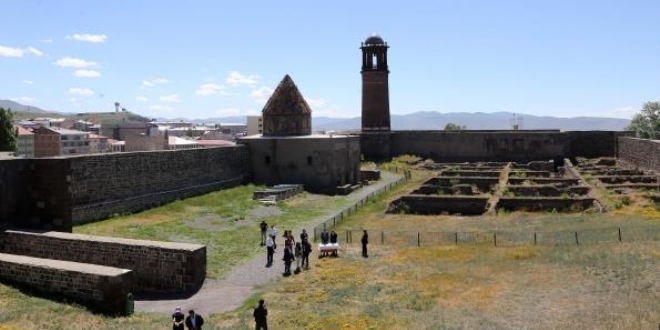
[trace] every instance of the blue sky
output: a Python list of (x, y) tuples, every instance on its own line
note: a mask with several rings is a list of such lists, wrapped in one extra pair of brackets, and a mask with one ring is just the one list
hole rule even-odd
[(600, 1), (377, 1), (79, 1), (17, 0), (0, 2), (0, 12), (4, 13), (0, 33), (0, 98), (60, 111), (112, 111), (116, 100), (129, 110), (148, 116), (202, 118), (259, 113), (270, 93), (286, 73), (290, 74), (312, 107), (314, 116), (352, 117), (360, 115), (360, 42), (376, 31), (389, 43), (390, 105), (393, 115), (419, 111), (464, 112), (506, 111), (563, 117), (594, 116), (629, 118), (647, 101), (660, 99), (660, 0)]

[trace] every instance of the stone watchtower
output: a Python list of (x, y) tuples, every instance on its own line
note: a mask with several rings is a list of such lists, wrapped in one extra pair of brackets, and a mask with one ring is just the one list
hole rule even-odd
[(311, 109), (288, 74), (286, 75), (277, 87), (268, 101), (265, 105), (262, 112), (263, 120), (263, 136), (290, 136), (311, 135)]
[(390, 128), (389, 89), (388, 79), (389, 73), (387, 58), (387, 51), (389, 47), (385, 41), (377, 34), (372, 34), (361, 44), (362, 56), (362, 65), (361, 69), (362, 81), (362, 122), (361, 149), (365, 159), (376, 160), (383, 160), (390, 157)]

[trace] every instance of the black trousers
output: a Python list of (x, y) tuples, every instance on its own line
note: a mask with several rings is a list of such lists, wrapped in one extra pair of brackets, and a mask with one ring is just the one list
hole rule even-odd
[(367, 256), (367, 243), (362, 243), (362, 254), (363, 256)]
[(274, 248), (272, 247), (267, 247), (267, 261), (268, 263), (272, 263), (273, 261)]
[(268, 330), (267, 322), (265, 321), (261, 322), (256, 322), (255, 330)]

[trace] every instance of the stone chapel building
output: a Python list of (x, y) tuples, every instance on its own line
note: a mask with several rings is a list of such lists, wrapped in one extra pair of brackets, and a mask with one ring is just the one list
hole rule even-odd
[(338, 186), (358, 184), (360, 173), (360, 136), (332, 134), (328, 135), (312, 134), (311, 119), (312, 110), (299, 91), (292, 79), (287, 74), (279, 84), (262, 110), (263, 124), (263, 134), (250, 136), (241, 139), (239, 143), (247, 145), (249, 149), (252, 178), (254, 183), (270, 185), (281, 184), (303, 184), (305, 190), (318, 193), (335, 194)]

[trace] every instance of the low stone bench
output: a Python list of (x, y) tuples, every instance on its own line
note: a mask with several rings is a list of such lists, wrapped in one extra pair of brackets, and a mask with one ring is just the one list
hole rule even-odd
[(134, 275), (132, 270), (66, 261), (52, 260), (0, 253), (0, 280), (43, 293), (46, 297), (66, 298), (105, 313), (125, 315), (127, 295), (132, 292), (134, 281)]
[(33, 257), (94, 264), (133, 270), (135, 274), (135, 292), (165, 292), (170, 293), (193, 292), (202, 286), (206, 273), (206, 246), (197, 244), (178, 243), (106, 237), (56, 232), (35, 232), (27, 231), (7, 230), (0, 233), (0, 253), (6, 253), (22, 255)]

